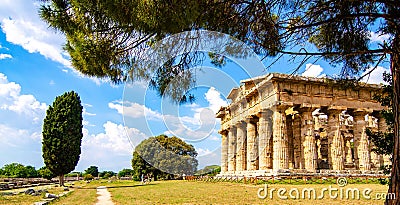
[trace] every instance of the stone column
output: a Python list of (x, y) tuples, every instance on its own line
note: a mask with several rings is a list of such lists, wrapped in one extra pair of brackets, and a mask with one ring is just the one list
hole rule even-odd
[(236, 126), (237, 145), (236, 152), (237, 150), (236, 159), (236, 171), (242, 171), (246, 169), (246, 142), (246, 126), (243, 121), (239, 121)]
[(350, 165), (353, 164), (353, 160), (352, 151), (351, 144), (350, 140), (346, 140), (345, 153), (345, 159), (346, 157), (345, 163)]
[(274, 122), (273, 129), (273, 169), (277, 171), (277, 170), (282, 169), (287, 169), (289, 168), (288, 145), (288, 139), (286, 125), (286, 116), (285, 111), (287, 108), (287, 106), (276, 106), (272, 109), (274, 110), (273, 119), (273, 124)]
[(236, 167), (236, 145), (236, 127), (232, 126), (231, 126), (228, 133), (228, 167), (228, 171), (235, 171)]
[(293, 135), (294, 141), (293, 139), (294, 158), (294, 168), (297, 169), (304, 169), (304, 164), (303, 147), (302, 143), (303, 141), (301, 133), (301, 118), (300, 114), (296, 114), (295, 116), (294, 114), (293, 125)]
[(369, 142), (368, 137), (366, 134), (366, 126), (365, 115), (369, 113), (366, 109), (358, 109), (354, 111), (354, 127), (353, 125), (354, 133), (354, 148), (355, 164), (357, 168), (364, 171), (365, 170), (370, 170), (371, 166), (370, 161), (371, 163), (370, 157)]
[(293, 135), (293, 115), (287, 115), (286, 118), (286, 123), (288, 143), (288, 157), (289, 157), (288, 161), (289, 165), (289, 169), (293, 169), (294, 167), (294, 149), (293, 142), (294, 144)]
[(222, 173), (228, 171), (228, 132), (226, 130), (222, 130), (218, 132), (220, 133), (222, 138), (221, 141), (221, 171)]
[(329, 168), (335, 170), (344, 170), (344, 159), (345, 155), (344, 150), (344, 143), (342, 135), (341, 137), (340, 126), (340, 116), (341, 112), (346, 108), (338, 107), (330, 107), (332, 108), (328, 108), (328, 129), (327, 127), (328, 133), (328, 158)]
[(257, 158), (258, 156), (258, 149), (256, 140), (257, 138), (256, 127), (256, 123), (253, 118), (249, 116), (246, 120), (247, 125), (246, 129), (247, 133), (247, 170), (257, 170), (258, 168), (258, 162)]
[(272, 120), (271, 122), (272, 115), (272, 111), (270, 110), (264, 110), (260, 112), (259, 121), (258, 131), (259, 141), (258, 145), (259, 151), (259, 170), (264, 170), (273, 168), (272, 167), (272, 146), (271, 142), (272, 132)]
[(316, 143), (314, 131), (314, 120), (312, 114), (313, 109), (311, 108), (306, 107), (304, 108), (300, 108), (299, 111), (302, 118), (302, 136), (304, 136), (303, 146), (304, 150), (304, 163), (305, 161), (304, 168), (307, 170), (311, 171), (315, 171), (317, 167), (317, 156)]

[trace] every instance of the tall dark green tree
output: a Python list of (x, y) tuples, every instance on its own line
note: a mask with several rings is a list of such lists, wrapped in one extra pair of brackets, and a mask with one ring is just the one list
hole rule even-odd
[[(287, 55), (301, 58), (300, 62), (304, 63), (311, 59), (315, 60), (323, 59), (340, 68), (340, 77), (356, 80), (361, 78), (360, 74), (368, 68), (377, 66), (388, 60), (390, 65), (393, 85), (393, 105), (394, 122), (393, 165), (391, 175), (391, 184), (388, 191), (400, 195), (400, 74), (400, 14), (400, 1), (396, 0), (254, 0), (247, 1), (241, 0), (224, 1), (204, 0), (165, 1), (161, 0), (144, 1), (140, 0), (121, 1), (113, 0), (106, 1), (52, 0), (41, 8), (41, 16), (50, 26), (63, 32), (67, 36), (66, 50), (70, 53), (74, 67), (87, 75), (102, 77), (108, 77), (115, 82), (132, 79), (134, 80), (147, 75), (141, 66), (143, 52), (154, 46), (154, 42), (162, 38), (183, 31), (196, 31), (204, 29), (226, 33), (244, 42), (257, 53), (264, 56)], [(151, 84), (162, 95), (170, 95), (169, 89), (183, 89), (178, 86), (167, 87), (174, 78), (185, 73), (188, 79), (195, 76), (184, 70), (200, 58), (196, 58), (196, 52), (192, 50), (195, 46), (182, 43), (169, 45), (181, 47), (184, 56), (166, 63), (157, 70)], [(383, 43), (375, 44), (370, 41), (372, 30), (376, 34), (390, 36)], [(190, 81), (182, 88), (187, 90), (196, 84)], [(400, 204), (400, 196), (386, 203)], [(194, 38), (190, 33), (186, 39)], [(182, 38), (180, 42), (189, 42)], [(178, 98), (182, 95), (171, 95)]]
[(64, 175), (74, 170), (79, 160), (81, 152), (81, 143), (83, 135), (82, 132), (82, 113), (83, 109), (79, 95), (73, 91), (67, 92), (60, 96), (56, 97), (55, 101), (48, 107), (44, 121), (42, 135), (43, 135), (42, 148), (42, 154), (46, 167), (57, 176), (59, 176), (59, 182), (60, 186), (64, 186)]
[(161, 135), (156, 137), (151, 137), (141, 142), (135, 149), (133, 153), (132, 166), (134, 174), (134, 178), (140, 179), (141, 175), (152, 174), (156, 180), (159, 177), (164, 177), (168, 178), (174, 175), (180, 175), (184, 174), (192, 176), (197, 169), (198, 162), (196, 158), (197, 157), (197, 153), (195, 149), (192, 145), (188, 144), (176, 137), (169, 137), (165, 135)]

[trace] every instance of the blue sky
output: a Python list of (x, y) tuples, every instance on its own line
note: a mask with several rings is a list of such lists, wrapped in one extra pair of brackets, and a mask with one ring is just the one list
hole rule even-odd
[[(129, 167), (134, 146), (147, 137), (160, 134), (175, 135), (194, 145), (199, 153), (199, 168), (212, 164), (220, 164), (220, 137), (218, 131), (220, 122), (213, 115), (219, 107), (228, 103), (225, 97), (233, 87), (238, 86), (240, 80), (270, 72), (291, 73), (297, 64), (287, 64), (287, 59), (283, 59), (277, 63), (268, 71), (259, 66), (257, 58), (243, 61), (236, 59), (223, 68), (216, 68), (208, 63), (196, 69), (198, 85), (194, 91), (197, 98), (196, 103), (177, 106), (168, 100), (158, 97), (154, 91), (147, 89), (146, 82), (134, 82), (127, 85), (114, 85), (103, 79), (85, 77), (71, 67), (68, 55), (61, 49), (65, 38), (60, 34), (48, 28), (38, 17), (38, 1), (14, 0), (0, 0), (0, 66), (0, 167), (9, 163), (16, 162), (40, 168), (43, 164), (41, 153), (41, 129), (47, 106), (51, 104), (56, 96), (72, 90), (79, 92), (84, 108), (84, 137), (82, 143), (82, 154), (76, 170), (81, 171), (92, 165), (98, 166), (100, 170), (111, 170), (116, 171)], [(337, 70), (330, 68), (328, 64), (320, 61), (314, 64), (310, 63), (300, 69), (299, 74), (310, 76), (334, 75)], [(369, 83), (381, 83), (381, 73), (388, 68), (380, 67), (370, 75)], [(375, 33), (371, 33), (372, 42), (382, 42), (388, 36), (381, 36)]]

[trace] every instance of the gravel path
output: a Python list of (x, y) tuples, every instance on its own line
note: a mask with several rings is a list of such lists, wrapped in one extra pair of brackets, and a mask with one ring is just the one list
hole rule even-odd
[(97, 200), (98, 200), (96, 204), (94, 205), (114, 205), (114, 204), (111, 199), (111, 195), (110, 193), (105, 186), (99, 186), (101, 187), (97, 187)]

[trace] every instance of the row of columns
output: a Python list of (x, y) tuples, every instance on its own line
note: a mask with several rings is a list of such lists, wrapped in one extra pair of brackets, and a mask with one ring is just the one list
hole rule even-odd
[[(294, 117), (285, 113), (289, 106), (275, 106), (270, 109), (263, 110), (256, 116), (249, 116), (244, 120), (238, 122), (227, 130), (221, 131), (222, 139), (222, 143), (221, 168), (223, 172), (232, 171), (279, 169), (297, 169), (316, 170), (318, 166), (318, 161), (317, 143), (315, 139), (314, 120), (312, 112), (316, 108), (311, 106), (297, 109), (298, 113)], [(328, 158), (329, 168), (335, 170), (345, 170), (345, 163), (353, 163), (352, 159), (350, 141), (345, 142), (341, 135), (340, 126), (340, 115), (345, 108), (332, 108), (327, 110), (328, 120), (327, 130), (328, 138)], [(356, 110), (354, 113), (354, 123), (353, 127), (354, 133), (354, 163), (359, 170), (371, 170), (371, 157), (373, 161), (379, 161), (378, 156), (371, 156), (370, 152), (370, 146), (366, 132), (365, 114), (371, 114), (366, 110)], [(382, 118), (379, 121), (379, 129), (382, 131), (386, 129), (385, 122)]]

